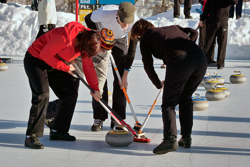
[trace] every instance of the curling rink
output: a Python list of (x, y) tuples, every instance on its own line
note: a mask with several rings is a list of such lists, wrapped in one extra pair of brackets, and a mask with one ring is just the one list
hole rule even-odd
[[(13, 63), (8, 63), (8, 70), (0, 72), (0, 167), (32, 167), (30, 166), (42, 167), (54, 166), (61, 167), (161, 167), (250, 167), (250, 161), (250, 60), (226, 60), (225, 67), (223, 70), (219, 70), (215, 67), (208, 67), (208, 73), (213, 74), (216, 72), (225, 79), (224, 86), (229, 89), (230, 95), (226, 98), (220, 101), (209, 101), (209, 107), (203, 111), (194, 111), (194, 122), (192, 136), (192, 146), (189, 150), (179, 146), (177, 151), (161, 155), (156, 155), (151, 151), (162, 142), (163, 136), (163, 125), (161, 115), (161, 97), (154, 108), (150, 117), (144, 129), (145, 135), (152, 141), (149, 143), (142, 143), (134, 142), (127, 147), (112, 147), (105, 142), (105, 136), (110, 130), (110, 119), (106, 120), (102, 131), (98, 132), (92, 132), (91, 127), (93, 123), (93, 117), (90, 92), (82, 83), (80, 84), (79, 95), (69, 134), (76, 136), (76, 142), (58, 141), (49, 141), (49, 128), (45, 127), (43, 138), (39, 138), (45, 148), (41, 150), (37, 150), (24, 147), (24, 142), (29, 112), (31, 97), (31, 93), (23, 65), (22, 57), (13, 57)], [(130, 73), (128, 79), (128, 94), (137, 117), (140, 123), (143, 123), (159, 91), (151, 82), (148, 78), (144, 70), (139, 53), (137, 53)], [(246, 82), (242, 84), (230, 84), (229, 77), (237, 70), (246, 76)], [(163, 81), (165, 74), (165, 69), (160, 68), (162, 62), (159, 60), (155, 60), (154, 67), (159, 76)], [(135, 122), (129, 106), (127, 104), (127, 117), (125, 121), (133, 127)], [(176, 114), (178, 133), (177, 140), (180, 140), (179, 110), (177, 105), (176, 110)], [(112, 88), (112, 80), (111, 66), (109, 63), (108, 83), (110, 92)], [(205, 97), (206, 89), (200, 85), (196, 92)], [(52, 91), (50, 93), (50, 100), (57, 99)]]

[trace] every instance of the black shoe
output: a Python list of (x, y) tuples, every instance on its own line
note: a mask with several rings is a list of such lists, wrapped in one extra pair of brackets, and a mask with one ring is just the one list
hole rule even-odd
[(178, 20), (179, 16), (175, 16), (172, 18), (177, 18)]
[(26, 136), (25, 141), (25, 147), (28, 147), (36, 149), (43, 149), (44, 147), (44, 145), (40, 143), (39, 139), (33, 134), (34, 135), (31, 135), (28, 139)]
[(191, 16), (185, 16), (185, 19), (193, 19), (193, 17)]
[(172, 151), (176, 151), (177, 149), (177, 143), (176, 138), (172, 139), (167, 139), (169, 140), (163, 139), (163, 142), (154, 149), (153, 152), (155, 154), (165, 154)]
[(103, 127), (103, 120), (97, 119), (96, 120), (95, 118), (94, 123), (91, 128), (91, 131), (101, 131)]
[(218, 63), (214, 60), (213, 60), (208, 63), (212, 64), (216, 64)]
[(52, 123), (54, 120), (54, 118), (50, 118), (52, 119), (45, 119), (45, 125), (49, 128), (50, 128)]
[(77, 139), (75, 137), (68, 134), (69, 133), (56, 132), (50, 131), (50, 140), (57, 140), (70, 141), (74, 141)]
[(191, 137), (183, 137), (178, 141), (178, 145), (182, 147), (189, 148), (191, 147), (192, 140)]

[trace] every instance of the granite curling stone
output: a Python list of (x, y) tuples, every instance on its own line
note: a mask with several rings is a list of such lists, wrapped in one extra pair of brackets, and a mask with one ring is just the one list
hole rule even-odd
[(117, 147), (125, 147), (130, 145), (133, 141), (133, 135), (128, 131), (124, 131), (122, 128), (125, 126), (123, 125), (118, 125), (118, 127), (115, 127), (114, 130), (109, 131), (106, 135), (105, 138), (106, 143), (110, 145), (110, 146)]
[(206, 98), (201, 98), (199, 94), (195, 94), (197, 95), (194, 97), (192, 97), (193, 105), (193, 110), (196, 111), (202, 111), (208, 108), (209, 104)]
[(241, 71), (233, 71), (236, 73), (240, 73), (238, 74), (232, 74), (229, 79), (231, 83), (236, 84), (240, 84), (245, 82), (246, 80), (246, 79), (245, 75), (241, 74)]

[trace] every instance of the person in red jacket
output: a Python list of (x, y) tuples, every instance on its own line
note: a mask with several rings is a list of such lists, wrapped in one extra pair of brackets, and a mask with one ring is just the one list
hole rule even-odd
[[(69, 129), (76, 103), (78, 95), (79, 79), (72, 76), (74, 69), (73, 62), (77, 57), (81, 56), (83, 71), (87, 81), (90, 86), (95, 92), (90, 94), (98, 101), (101, 97), (98, 87), (98, 82), (95, 70), (93, 65), (92, 58), (100, 52), (106, 51), (100, 46), (104, 45), (101, 39), (101, 34), (97, 31), (91, 30), (85, 27), (81, 24), (77, 22), (71, 22), (62, 27), (53, 29), (34, 41), (25, 54), (24, 63), (24, 67), (28, 78), (32, 93), (32, 101), (26, 134), (25, 142), (25, 146), (30, 148), (41, 149), (45, 147), (41, 144), (38, 138), (43, 136), (44, 127), (46, 112), (49, 100), (49, 86), (53, 91), (57, 97), (61, 99), (61, 103), (58, 110), (53, 124), (51, 127), (50, 136), (50, 140), (55, 140), (76, 141), (75, 137), (68, 134)], [(66, 65), (63, 61), (58, 58), (59, 56), (66, 61), (70, 63), (70, 66)]]
[[(179, 103), (179, 116), (181, 128), (181, 138), (178, 142), (178, 145), (187, 148), (191, 148), (191, 135), (193, 123), (193, 110), (192, 95), (195, 91), (203, 78), (206, 71), (206, 58), (202, 50), (195, 43), (198, 36), (198, 32), (190, 28), (184, 28), (176, 25), (161, 27), (154, 27), (154, 25), (146, 20), (141, 19), (132, 26), (131, 35), (134, 39), (140, 40), (140, 49), (145, 71), (152, 82), (158, 89), (163, 88), (163, 95), (161, 109), (162, 107), (162, 116), (164, 128), (163, 134), (164, 138), (162, 143), (153, 150), (153, 153), (158, 154), (164, 154), (168, 152), (177, 150), (177, 136), (176, 117), (175, 108)], [(161, 59), (166, 65), (165, 81), (161, 81), (154, 69), (154, 58)]]

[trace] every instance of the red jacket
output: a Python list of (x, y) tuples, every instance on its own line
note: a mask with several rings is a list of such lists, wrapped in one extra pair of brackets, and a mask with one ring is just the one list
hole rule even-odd
[[(85, 27), (81, 24), (77, 22), (71, 22), (62, 27), (56, 28), (46, 33), (32, 43), (32, 45), (28, 48), (28, 52), (33, 56), (45, 62), (52, 67), (56, 69), (61, 71), (68, 72), (70, 68), (64, 63), (56, 57), (56, 53), (61, 57), (68, 62), (73, 60), (79, 56), (80, 56), (80, 52), (75, 52), (75, 39), (79, 32), (85, 30), (89, 31), (90, 29)], [(92, 58), (87, 58), (85, 54), (82, 59), (83, 66), (83, 70), (88, 83), (92, 89), (99, 91), (98, 86), (98, 82), (96, 74), (92, 60)]]

